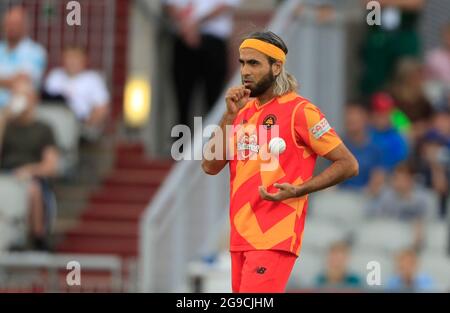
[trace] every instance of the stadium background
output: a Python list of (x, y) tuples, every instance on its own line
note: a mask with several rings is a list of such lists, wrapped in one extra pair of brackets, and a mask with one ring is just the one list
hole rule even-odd
[[(28, 9), (31, 37), (47, 49), (47, 72), (59, 64), (64, 46), (76, 44), (86, 47), (90, 66), (102, 73), (111, 95), (111, 112), (105, 134), (94, 144), (78, 145), (79, 129), (71, 112), (42, 100), (38, 108), (38, 118), (50, 124), (68, 169), (52, 182), (58, 211), (51, 221), (50, 252), (10, 248), (26, 241), (27, 207), (23, 183), (5, 173), (0, 174), (0, 292), (88, 292), (92, 291), (149, 292), (230, 292), (230, 265), (227, 252), (228, 210), (228, 175), (225, 171), (216, 177), (208, 177), (201, 170), (199, 161), (173, 161), (170, 155), (173, 140), (170, 134), (177, 113), (170, 73), (173, 26), (157, 0), (81, 0), (82, 26), (69, 26), (65, 21), (67, 1), (45, 0), (1, 1), (0, 11), (2, 15), (11, 4), (21, 3)], [(285, 39), (290, 49), (287, 66), (300, 82), (300, 93), (319, 106), (340, 134), (346, 134), (346, 105), (363, 98), (360, 82), (365, 64), (360, 52), (370, 29), (366, 23), (367, 9), (357, 0), (336, 1), (266, 0), (242, 0), (234, 15), (234, 26), (228, 49), (229, 69), (227, 85), (239, 83), (237, 49), (241, 36), (255, 30), (271, 29)], [(395, 217), (367, 217), (366, 210), (372, 200), (363, 189), (334, 188), (312, 195), (301, 255), (294, 269), (288, 289), (292, 292), (335, 291), (397, 291), (388, 287), (388, 280), (396, 273), (396, 254), (413, 243), (414, 223)], [(426, 188), (422, 199), (426, 206), (423, 222), (423, 241), (418, 253), (418, 271), (432, 277), (434, 291), (450, 292), (449, 214), (439, 215), (441, 200), (432, 188)], [(420, 19), (416, 30), (421, 39), (420, 60), (424, 60), (425, 52), (441, 44), (440, 28), (449, 20), (450, 4), (448, 0), (428, 0), (419, 12)], [(319, 286), (317, 278), (327, 267), (329, 246), (342, 241), (348, 242), (348, 263), (343, 255), (335, 256), (334, 262), (343, 263), (362, 281), (358, 286)], [(143, 92), (149, 94), (149, 102), (142, 104), (142, 112), (149, 111), (148, 118), (136, 123), (126, 112), (127, 98), (124, 90), (137, 79), (144, 82)], [(197, 91), (192, 115), (205, 117), (203, 125), (217, 123), (224, 109), (222, 97), (207, 116), (204, 111), (201, 93)], [(78, 261), (81, 266), (81, 286), (67, 286), (68, 261)], [(369, 261), (380, 262), (381, 286), (369, 286), (366, 282)], [(200, 130), (194, 136), (193, 154), (201, 151), (202, 135)], [(422, 182), (419, 176), (414, 176), (417, 184)], [(320, 161), (319, 170), (327, 164)]]

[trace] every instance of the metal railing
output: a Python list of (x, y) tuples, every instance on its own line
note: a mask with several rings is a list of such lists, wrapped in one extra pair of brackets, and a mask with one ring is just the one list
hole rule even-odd
[[(189, 262), (215, 252), (221, 229), (226, 224), (228, 213), (228, 173), (225, 169), (218, 176), (210, 177), (203, 173), (199, 161), (183, 160), (176, 165), (145, 212), (140, 224), (139, 269), (139, 287), (141, 292), (166, 292), (189, 291), (187, 279), (187, 270)], [(290, 49), (287, 65), (288, 70), (298, 78), (301, 84), (301, 94), (309, 98), (320, 106), (334, 124), (340, 125), (340, 114), (344, 101), (345, 70), (344, 65), (344, 33), (342, 21), (338, 20), (325, 26), (319, 27), (309, 20), (298, 16), (295, 9), (303, 1), (299, 0), (284, 1), (268, 28), (285, 39)], [(203, 125), (217, 124), (225, 110), (222, 95)], [(201, 155), (205, 139), (200, 128), (194, 135), (193, 148), (186, 151), (186, 155)], [(240, 76), (237, 72), (228, 85), (240, 84)]]
[[(100, 291), (117, 292), (124, 291), (122, 274), (123, 268), (121, 258), (115, 256), (93, 255), (63, 254), (57, 254), (33, 252), (5, 252), (0, 254), (0, 290), (24, 291), (31, 292), (36, 288), (45, 292), (95, 291)], [(61, 278), (61, 273), (69, 275), (72, 269), (70, 262), (77, 262), (80, 267), (80, 276), (79, 285), (70, 286), (67, 282), (65, 275)], [(86, 280), (85, 276), (89, 276), (89, 272), (102, 273), (107, 274), (106, 279), (99, 281), (95, 279)]]

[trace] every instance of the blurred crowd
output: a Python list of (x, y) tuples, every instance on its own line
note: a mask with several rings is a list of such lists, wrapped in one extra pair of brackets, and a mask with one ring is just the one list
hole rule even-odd
[[(389, 279), (387, 288), (392, 291), (433, 291), (433, 280), (424, 273), (418, 272), (418, 259), (423, 251), (427, 217), (445, 222), (448, 217), (450, 182), (450, 18), (440, 26), (440, 44), (434, 48), (424, 49), (422, 45), (423, 40), (419, 31), (419, 20), (426, 4), (425, 0), (402, 1), (381, 0), (382, 22), (380, 26), (368, 26), (361, 48), (361, 61), (362, 70), (357, 98), (348, 101), (343, 115), (345, 128), (343, 135), (344, 142), (359, 161), (360, 171), (359, 175), (341, 184), (340, 188), (364, 193), (369, 200), (364, 209), (367, 217), (390, 219), (408, 224), (414, 229), (414, 245), (397, 253), (395, 260), (397, 274)], [(346, 288), (354, 287), (361, 282), (344, 268), (350, 248), (344, 242), (330, 246), (327, 269), (318, 280), (318, 284), (334, 287), (342, 285)]]
[[(422, 219), (433, 210), (426, 201), (425, 192), (432, 192), (438, 199), (438, 215), (443, 221), (447, 215), (449, 194), (450, 162), (450, 20), (441, 26), (441, 40), (439, 46), (427, 51), (421, 52), (419, 33), (417, 29), (417, 20), (426, 1), (410, 1), (398, 6), (389, 5), (389, 1), (382, 1), (388, 8), (384, 12), (387, 16), (381, 26), (370, 27), (364, 42), (362, 58), (363, 73), (361, 79), (360, 99), (351, 100), (346, 107), (344, 141), (357, 158), (360, 165), (360, 175), (343, 183), (341, 187), (360, 191), (365, 190), (372, 200), (367, 210), (372, 216), (386, 216), (419, 224)], [(418, 230), (417, 246), (419, 250), (421, 238)]]
[(67, 108), (68, 112), (75, 115), (79, 123), (81, 137), (80, 142), (84, 140), (93, 143), (100, 139), (109, 113), (109, 94), (104, 80), (99, 73), (88, 68), (88, 58), (83, 46), (71, 46), (64, 48), (60, 67), (49, 69), (46, 49), (30, 37), (28, 12), (21, 6), (12, 6), (2, 16), (0, 48), (0, 173), (12, 176), (26, 184), (29, 198), (29, 227), (31, 249), (48, 250), (49, 212), (56, 210), (51, 184), (52, 180), (67, 174), (61, 170), (60, 163), (62, 158), (54, 129), (49, 125), (37, 118), (36, 113), (43, 101)]
[[(349, 262), (351, 251), (350, 245), (343, 241), (337, 241), (330, 246), (326, 256), (325, 267), (321, 273), (316, 278), (314, 287), (326, 291), (337, 291), (341, 290), (350, 291), (355, 291), (364, 290), (367, 286), (366, 277), (362, 277), (353, 272), (349, 268)], [(417, 252), (413, 249), (406, 248), (397, 252), (394, 257), (394, 271), (383, 285), (386, 292), (433, 292), (437, 290), (436, 284), (431, 276), (419, 269), (419, 260)]]

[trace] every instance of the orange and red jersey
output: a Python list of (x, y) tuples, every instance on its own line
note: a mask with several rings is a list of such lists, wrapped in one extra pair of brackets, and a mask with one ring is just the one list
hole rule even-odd
[[(331, 127), (319, 109), (304, 98), (293, 92), (276, 98), (261, 106), (256, 99), (251, 100), (241, 109), (234, 122), (234, 133), (229, 138), (229, 154), (231, 158), (229, 162), (230, 174), (230, 220), (231, 230), (230, 251), (267, 250), (280, 250), (293, 253), (298, 256), (300, 251), (308, 201), (308, 196), (277, 202), (263, 200), (258, 191), (259, 186), (265, 186), (267, 191), (273, 193), (279, 190), (272, 185), (276, 183), (289, 183), (298, 186), (312, 177), (317, 155), (323, 156), (341, 144), (341, 139)], [(286, 148), (284, 152), (275, 157), (269, 158), (268, 144), (273, 137), (280, 137), (286, 142)]]

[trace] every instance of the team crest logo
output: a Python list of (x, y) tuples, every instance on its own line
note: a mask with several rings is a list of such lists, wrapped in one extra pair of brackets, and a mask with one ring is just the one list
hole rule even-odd
[(263, 127), (266, 129), (271, 129), (276, 123), (276, 117), (274, 115), (270, 114), (271, 115), (266, 116), (263, 121)]

